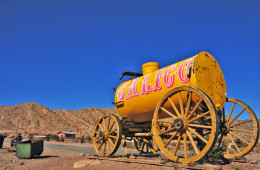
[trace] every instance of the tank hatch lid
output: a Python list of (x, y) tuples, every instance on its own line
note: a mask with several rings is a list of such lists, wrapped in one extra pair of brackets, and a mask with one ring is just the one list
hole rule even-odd
[(128, 76), (133, 76), (129, 79), (132, 79), (134, 77), (139, 77), (144, 75), (141, 73), (132, 72), (128, 71), (126, 71), (122, 73), (122, 77), (120, 79), (121, 81), (123, 77), (127, 75)]

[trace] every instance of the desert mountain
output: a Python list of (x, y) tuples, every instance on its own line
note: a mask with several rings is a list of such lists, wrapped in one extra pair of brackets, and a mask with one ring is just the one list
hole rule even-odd
[(97, 120), (102, 114), (109, 113), (116, 113), (116, 110), (113, 108), (86, 108), (78, 110), (51, 110), (39, 104), (31, 102), (27, 102), (29, 103), (25, 103), (13, 106), (4, 106), (0, 107), (0, 133), (19, 133), (26, 134), (30, 133), (47, 134), (55, 134), (60, 131), (68, 131), (75, 132), (77, 137), (92, 135), (93, 129)]

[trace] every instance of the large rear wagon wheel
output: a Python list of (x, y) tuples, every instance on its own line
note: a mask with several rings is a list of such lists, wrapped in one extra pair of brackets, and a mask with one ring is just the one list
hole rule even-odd
[(203, 92), (195, 88), (189, 87), (179, 87), (170, 91), (161, 98), (158, 104), (154, 113), (153, 122), (153, 128), (154, 136), (156, 140), (157, 144), (162, 152), (171, 160), (177, 162), (191, 162), (200, 160), (206, 156), (211, 150), (214, 146), (216, 142), (218, 136), (219, 128), (219, 122), (216, 109), (213, 103), (207, 95)]
[(110, 114), (106, 114), (99, 118), (94, 129), (93, 136), (93, 143), (95, 151), (99, 156), (106, 156), (113, 155), (118, 149), (120, 145), (122, 138), (122, 126), (120, 120), (117, 116)]
[(233, 159), (237, 157), (241, 157), (246, 155), (247, 154), (254, 148), (258, 141), (259, 135), (259, 125), (258, 120), (255, 114), (251, 108), (247, 105), (241, 101), (233, 98), (227, 98), (227, 101), (225, 105), (225, 111), (228, 113), (223, 118), (222, 116), (222, 121), (225, 125), (221, 130), (222, 133), (221, 136), (222, 141), (226, 144), (226, 152), (223, 156), (227, 159)]

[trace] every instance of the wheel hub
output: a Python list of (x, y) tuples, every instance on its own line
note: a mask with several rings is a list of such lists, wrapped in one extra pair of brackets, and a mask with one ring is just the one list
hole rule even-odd
[(181, 119), (175, 119), (173, 125), (174, 126), (176, 130), (183, 130), (184, 126), (184, 121)]
[(221, 128), (222, 133), (227, 134), (229, 132), (230, 128), (228, 125), (223, 125)]
[(109, 134), (106, 130), (106, 132), (99, 132), (99, 137), (104, 140), (107, 140), (108, 138)]
[(104, 140), (107, 140), (109, 135), (110, 134), (106, 131), (104, 134)]

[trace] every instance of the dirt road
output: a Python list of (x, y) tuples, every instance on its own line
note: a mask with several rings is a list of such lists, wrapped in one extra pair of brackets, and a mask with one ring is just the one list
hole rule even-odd
[[(94, 150), (92, 145), (90, 144), (77, 144), (65, 143), (49, 141), (44, 141), (44, 148), (47, 149), (53, 149), (67, 151), (81, 153), (83, 153), (87, 155), (92, 155), (96, 154)], [(125, 153), (124, 150), (120, 149), (116, 152), (115, 156), (116, 155), (121, 155)], [(10, 145), (10, 139), (6, 138), (4, 141), (4, 144), (8, 145), (6, 146)], [(136, 151), (132, 150), (128, 150), (129, 153), (137, 153)]]

